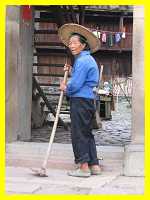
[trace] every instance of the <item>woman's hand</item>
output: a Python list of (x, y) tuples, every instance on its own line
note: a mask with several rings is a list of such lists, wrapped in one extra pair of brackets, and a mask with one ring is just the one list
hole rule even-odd
[(65, 81), (61, 81), (60, 84), (60, 90), (65, 92), (66, 91), (66, 87), (67, 87), (65, 83), (63, 82)]
[[(60, 81), (60, 90), (64, 91), (65, 92), (67, 87), (65, 82), (64, 81)], [(65, 64), (64, 67), (64, 71), (68, 71), (70, 74), (72, 67), (72, 66), (68, 64)]]
[(64, 67), (64, 71), (69, 71), (69, 73), (71, 73), (72, 67), (71, 65), (67, 64), (65, 64)]

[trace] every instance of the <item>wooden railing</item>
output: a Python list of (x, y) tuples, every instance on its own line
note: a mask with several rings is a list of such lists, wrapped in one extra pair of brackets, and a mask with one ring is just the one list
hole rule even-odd
[(121, 41), (117, 43), (115, 43), (111, 46), (109, 46), (108, 42), (105, 43), (101, 42), (101, 50), (122, 50), (131, 51), (132, 49), (132, 33), (126, 33), (126, 37), (125, 38), (121, 38)]
[[(132, 33), (126, 33), (126, 37), (121, 39), (121, 41), (117, 43), (113, 43), (113, 44), (114, 45), (110, 46), (107, 41), (106, 43), (101, 42), (101, 46), (100, 50), (120, 50), (131, 51), (132, 49)], [(36, 33), (35, 36), (35, 44), (42, 45), (46, 45), (63, 46), (63, 45), (59, 39), (57, 34), (43, 34), (41, 29), (41, 31)]]

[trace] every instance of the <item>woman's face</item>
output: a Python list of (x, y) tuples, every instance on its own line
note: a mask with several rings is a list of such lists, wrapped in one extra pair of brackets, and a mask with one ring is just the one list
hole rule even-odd
[(72, 36), (69, 41), (69, 48), (71, 51), (73, 55), (77, 55), (80, 54), (81, 51), (85, 48), (86, 44), (82, 44), (80, 41), (79, 36), (75, 35), (76, 36)]

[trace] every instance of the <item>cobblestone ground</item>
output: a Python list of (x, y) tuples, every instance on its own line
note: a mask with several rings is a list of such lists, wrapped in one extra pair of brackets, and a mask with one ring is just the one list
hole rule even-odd
[(123, 99), (122, 98), (119, 102), (117, 107), (115, 111), (112, 111), (112, 120), (106, 121), (103, 120), (102, 123), (102, 129), (98, 130), (99, 131), (94, 131), (95, 135), (96, 144), (99, 145), (105, 145), (109, 144), (113, 145), (123, 145), (129, 143), (131, 138), (131, 107), (129, 107), (129, 103)]
[[(131, 134), (131, 108), (129, 107), (129, 103), (124, 99), (120, 99), (117, 107), (117, 104), (116, 107), (115, 111), (112, 111), (112, 120), (103, 120), (102, 123), (102, 128), (98, 130), (93, 130), (93, 133), (95, 136), (96, 145), (122, 145), (126, 144), (130, 142)], [(49, 128), (45, 127), (45, 128), (33, 130), (32, 133), (32, 141), (39, 142), (48, 142), (49, 136), (50, 138), (51, 128)], [(70, 136), (70, 132), (64, 130), (60, 128), (57, 128), (57, 132), (56, 133), (54, 142), (63, 143), (71, 143)]]

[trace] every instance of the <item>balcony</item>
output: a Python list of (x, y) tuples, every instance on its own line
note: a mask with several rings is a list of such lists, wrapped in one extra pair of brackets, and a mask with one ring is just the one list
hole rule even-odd
[[(35, 45), (43, 47), (44, 46), (60, 46), (61, 49), (63, 47), (63, 45), (59, 39), (57, 33), (57, 31), (50, 33), (50, 31), (46, 30), (37, 30), (39, 31), (35, 31), (35, 35), (34, 39)], [(126, 34), (125, 38), (122, 38), (120, 42), (116, 43), (114, 43), (111, 47), (108, 43), (108, 42), (105, 43), (101, 42), (101, 45), (100, 50), (109, 51), (132, 51), (132, 33), (126, 33), (125, 36)]]
[(108, 45), (108, 42), (105, 43), (101, 42), (101, 46), (100, 50), (113, 51), (132, 51), (132, 33), (126, 33), (126, 35), (125, 33), (126, 37), (121, 39), (121, 41), (117, 43), (114, 43), (112, 46)]

